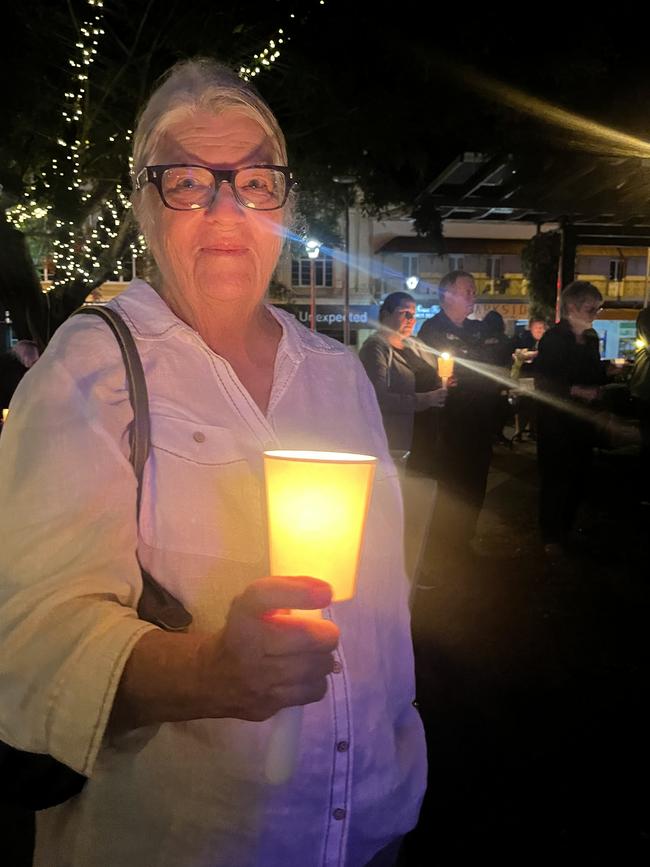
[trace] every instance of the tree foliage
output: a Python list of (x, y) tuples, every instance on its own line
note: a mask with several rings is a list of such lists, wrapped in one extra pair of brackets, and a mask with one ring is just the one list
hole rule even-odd
[(525, 277), (528, 281), (530, 301), (530, 316), (540, 316), (546, 319), (552, 319), (555, 308), (561, 245), (561, 234), (558, 230), (536, 234), (528, 241), (522, 252), (522, 268)]
[[(15, 206), (34, 183), (39, 202), (53, 206), (47, 217), (23, 226), (33, 253), (58, 239), (74, 224), (80, 255), (117, 183), (128, 194), (129, 131), (157, 78), (178, 59), (204, 54), (238, 67), (248, 62), (281, 26), (286, 30), (281, 55), (255, 82), (274, 109), (287, 136), (291, 164), (300, 181), (306, 227), (325, 241), (336, 241), (337, 223), (346, 203), (346, 190), (332, 182), (335, 175), (354, 176), (367, 212), (381, 215), (397, 208), (415, 217), (418, 231), (440, 243), (440, 214), (422, 199), (422, 191), (460, 152), (514, 153), (540, 177), (540, 198), (544, 195), (541, 166), (545, 149), (590, 149), (594, 143), (554, 124), (543, 112), (535, 117), (475, 83), (484, 73), (600, 121), (618, 125), (640, 136), (648, 134), (645, 108), (650, 91), (642, 32), (627, 34), (624, 50), (600, 15), (584, 22), (579, 44), (570, 30), (558, 30), (553, 16), (537, 21), (534, 34), (523, 20), (509, 18), (505, 27), (502, 11), (486, 7), (472, 11), (452, 45), (447, 34), (459, 32), (456, 7), (437, 9), (435, 31), (423, 26), (422, 2), (403, 0), (387, 14), (382, 4), (276, 0), (247, 0), (247, 4), (217, 4), (212, 0), (105, 0), (104, 33), (92, 70), (76, 137), (82, 142), (79, 168), (90, 196), (82, 201), (64, 177), (55, 174), (45, 188), (42, 172), (67, 155), (59, 140), (67, 141), (71, 126), (61, 117), (70, 83), (70, 65), (87, 5), (85, 0), (25, 0), (2, 11), (7, 37), (1, 63), (3, 79), (10, 84), (0, 107), (3, 136), (0, 142), (1, 208)], [(29, 320), (18, 299), (23, 298), (45, 336), (53, 324), (52, 307), (63, 314), (96, 283), (109, 276), (134, 239), (123, 202), (118, 213), (119, 230), (101, 252), (89, 279), (72, 278), (58, 287), (48, 309), (34, 307), (34, 274), (27, 274), (25, 255), (15, 259), (10, 293), (0, 284), (1, 300), (17, 322)], [(479, 76), (466, 73), (470, 63)]]

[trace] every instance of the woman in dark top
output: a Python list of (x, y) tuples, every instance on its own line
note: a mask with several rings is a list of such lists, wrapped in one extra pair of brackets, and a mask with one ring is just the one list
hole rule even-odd
[(540, 527), (546, 553), (552, 558), (564, 556), (564, 548), (589, 478), (594, 440), (594, 428), (589, 418), (589, 408), (598, 398), (606, 377), (605, 369), (600, 359), (598, 337), (591, 325), (602, 305), (602, 296), (594, 285), (585, 281), (575, 281), (565, 288), (561, 297), (561, 321), (545, 334), (540, 342), (535, 371), (535, 386), (541, 397), (538, 407), (538, 463), (540, 474)]
[(409, 467), (429, 472), (435, 440), (435, 409), (444, 406), (447, 392), (442, 387), (434, 354), (421, 350), (415, 342), (409, 342), (415, 323), (415, 301), (407, 292), (394, 292), (387, 296), (379, 310), (380, 329), (367, 339), (361, 348), (359, 356), (376, 391), (391, 452), (397, 460), (404, 460), (408, 454)]

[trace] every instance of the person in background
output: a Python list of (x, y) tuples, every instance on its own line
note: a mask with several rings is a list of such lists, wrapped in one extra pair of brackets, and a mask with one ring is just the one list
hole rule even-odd
[[(517, 336), (514, 343), (512, 373), (513, 379), (518, 380), (522, 379), (529, 380), (534, 379), (535, 369), (535, 362), (537, 357), (539, 342), (547, 329), (546, 321), (540, 317), (534, 317), (529, 320), (529, 328)], [(535, 442), (537, 435), (537, 405), (534, 399), (522, 393), (516, 396), (516, 433), (513, 439), (522, 440), (525, 433), (529, 438)]]
[(632, 372), (629, 383), (630, 392), (636, 403), (636, 411), (640, 424), (641, 443), (640, 450), (640, 467), (639, 482), (640, 502), (646, 506), (650, 505), (650, 308), (644, 308), (638, 315), (636, 324), (637, 332), (636, 350)]
[[(98, 318), (76, 316), (64, 323), (16, 394), (0, 445), (0, 726), (2, 740), (19, 749), (51, 755), (89, 778), (78, 796), (37, 816), (35, 867), (360, 867), (393, 864), (402, 838), (416, 823), (426, 781), (426, 753), (422, 723), (416, 707), (399, 480), (390, 456), (374, 391), (356, 355), (264, 301), (292, 218), (295, 192), (283, 134), (267, 103), (234, 72), (208, 59), (182, 62), (161, 83), (142, 111), (133, 139), (133, 209), (159, 271), (152, 286), (137, 278), (111, 303), (130, 327), (143, 362), (149, 396), (152, 447), (144, 473), (139, 519), (136, 482), (129, 459), (129, 433), (133, 420), (119, 347), (109, 329)], [(270, 448), (369, 453), (379, 458), (354, 599), (330, 607), (331, 587), (314, 577), (268, 576), (262, 452)], [(283, 785), (274, 785), (264, 773), (273, 716), (282, 708), (305, 705), (295, 773)], [(138, 617), (142, 566), (194, 616), (187, 634), (164, 631)], [(324, 609), (324, 618), (284, 617), (281, 609)]]
[(538, 437), (537, 448), (540, 479), (539, 522), (545, 552), (550, 560), (563, 560), (567, 553), (566, 548), (582, 497), (589, 480), (595, 436), (594, 427), (589, 418), (589, 409), (599, 397), (601, 386), (606, 382), (606, 370), (601, 362), (597, 335), (592, 326), (602, 304), (602, 296), (594, 285), (585, 281), (575, 281), (564, 289), (561, 295), (561, 321), (545, 333), (540, 342), (535, 370), (535, 390), (543, 397), (538, 403)]
[(18, 385), (24, 376), (37, 360), (39, 356), (38, 348), (35, 342), (30, 340), (20, 340), (13, 346), (11, 350), (0, 355), (0, 409), (7, 409)]
[(481, 323), (481, 338), (484, 350), (483, 355), (484, 362), (504, 369), (509, 366), (511, 354), (511, 339), (506, 335), (504, 318), (497, 310), (491, 310), (486, 314)]
[(399, 464), (408, 458), (409, 468), (431, 472), (433, 464), (433, 450), (436, 441), (438, 416), (436, 410), (444, 405), (447, 393), (438, 375), (435, 355), (419, 348), (417, 343), (409, 340), (414, 329), (416, 304), (412, 296), (405, 292), (398, 291), (390, 294), (384, 299), (379, 312), (379, 329), (365, 341), (359, 352), (359, 357), (375, 389), (391, 453)]
[(505, 323), (501, 314), (495, 310), (490, 310), (481, 322), (481, 337), (483, 349), (483, 362), (491, 366), (495, 375), (501, 377), (501, 382), (493, 380), (493, 433), (495, 442), (502, 445), (511, 446), (510, 442), (503, 432), (510, 414), (510, 405), (508, 401), (508, 388), (504, 381), (509, 379), (510, 373), (512, 351), (512, 342), (505, 332)]
[(476, 289), (472, 275), (463, 271), (453, 271), (444, 276), (439, 283), (440, 312), (423, 324), (418, 335), (421, 341), (439, 353), (448, 352), (455, 358), (454, 377), (456, 384), (451, 388), (442, 414), (440, 435), (435, 464), (435, 475), (439, 482), (438, 493), (427, 544), (430, 575), (422, 577), (422, 587), (429, 580), (436, 581), (435, 572), (446, 573), (474, 553), (471, 544), (485, 496), (489, 469), (492, 455), (493, 431), (494, 382), (484, 375), (480, 368), (485, 359), (480, 322), (468, 318), (474, 308)]

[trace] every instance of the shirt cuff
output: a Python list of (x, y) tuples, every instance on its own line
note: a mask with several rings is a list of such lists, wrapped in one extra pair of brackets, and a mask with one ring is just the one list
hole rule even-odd
[(144, 634), (159, 627), (130, 616), (121, 618), (107, 629), (91, 637), (68, 662), (52, 701), (48, 718), (48, 747), (51, 755), (85, 776), (90, 776), (102, 743), (115, 696), (124, 668), (134, 646)]

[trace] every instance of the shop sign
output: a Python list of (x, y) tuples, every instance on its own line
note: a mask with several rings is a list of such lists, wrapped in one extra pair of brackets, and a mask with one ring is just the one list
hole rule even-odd
[(505, 319), (523, 320), (528, 318), (529, 312), (529, 307), (528, 303), (517, 302), (513, 303), (503, 302), (487, 302), (477, 301), (474, 307), (473, 314), (474, 318), (482, 320), (489, 311), (495, 310)]
[[(379, 316), (379, 307), (375, 305), (350, 305), (348, 317), (350, 325), (359, 328), (372, 328), (377, 324)], [(344, 320), (344, 310), (343, 305), (316, 305), (316, 329), (322, 329), (342, 327)], [(309, 326), (311, 321), (311, 310), (309, 305), (301, 304), (278, 304), (274, 305), (283, 308), (294, 315), (300, 323)]]

